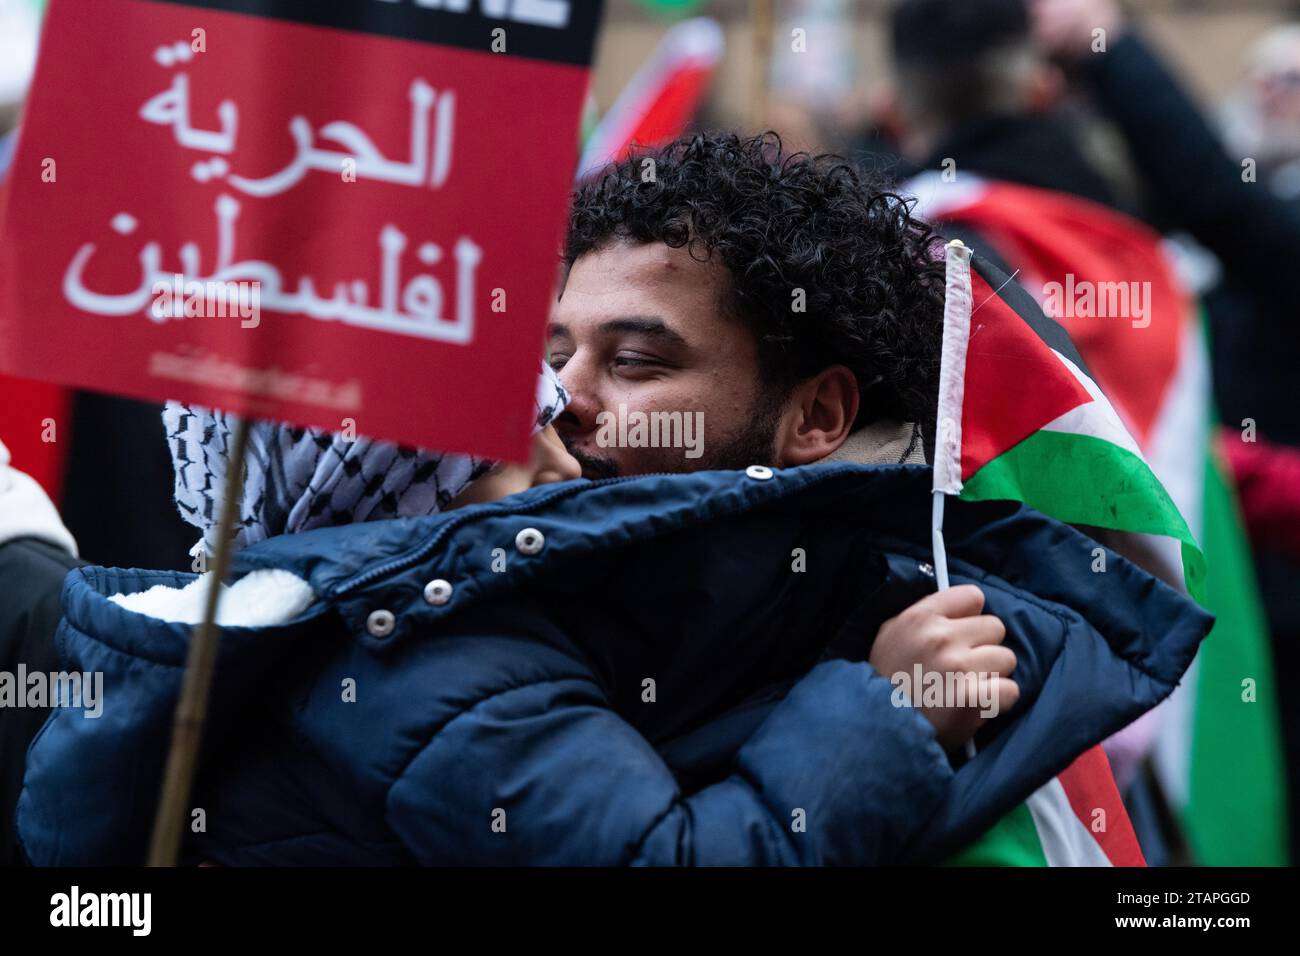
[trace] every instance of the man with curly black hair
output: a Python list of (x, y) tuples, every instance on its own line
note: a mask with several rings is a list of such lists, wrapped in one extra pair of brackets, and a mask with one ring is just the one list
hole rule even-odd
[[(853, 457), (919, 461), (921, 425), (933, 420), (942, 322), (944, 266), (933, 247), (937, 238), (901, 198), (871, 183), (840, 157), (785, 152), (775, 133), (751, 138), (719, 133), (688, 136), (657, 150), (634, 154), (577, 188), (565, 249), (566, 279), (549, 328), (550, 357), (573, 397), (556, 427), (588, 477), (770, 465), (789, 467), (837, 457), (853, 434), (873, 436)], [(643, 414), (700, 414), (704, 435), (702, 451), (692, 458), (677, 449), (603, 440), (602, 423), (630, 408)]]

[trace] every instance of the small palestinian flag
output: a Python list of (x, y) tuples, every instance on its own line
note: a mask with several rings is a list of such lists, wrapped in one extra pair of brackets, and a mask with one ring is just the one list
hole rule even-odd
[(947, 248), (947, 282), (934, 467), (934, 490), (969, 500), (1019, 500), (1060, 521), (1131, 533), (1169, 536), (1180, 541), (1187, 592), (1200, 599), (1206, 565), (1187, 524), (1089, 371), (1064, 328), (1046, 316), (1026, 290), (982, 259), (973, 261), (971, 250), (955, 239)]

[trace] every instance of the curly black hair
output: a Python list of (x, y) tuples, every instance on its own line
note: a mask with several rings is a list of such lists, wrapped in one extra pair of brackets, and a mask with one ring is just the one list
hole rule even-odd
[[(687, 246), (692, 257), (706, 262), (716, 255), (731, 275), (730, 307), (755, 329), (762, 379), (784, 391), (833, 364), (845, 364), (856, 375), (862, 399), (857, 427), (885, 417), (928, 425), (934, 418), (942, 327), (945, 267), (934, 229), (911, 215), (914, 203), (881, 187), (840, 156), (783, 152), (780, 137), (771, 132), (747, 138), (728, 132), (689, 135), (658, 149), (640, 150), (577, 186), (564, 251), (566, 269), (581, 256), (616, 241)], [(794, 308), (799, 289), (804, 293), (803, 312)]]

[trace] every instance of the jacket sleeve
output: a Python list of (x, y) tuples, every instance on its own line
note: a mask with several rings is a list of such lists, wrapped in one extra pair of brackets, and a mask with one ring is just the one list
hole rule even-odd
[(1185, 229), (1221, 260), (1228, 272), (1241, 281), (1261, 289), (1279, 302), (1300, 310), (1300, 284), (1295, 283), (1288, 257), (1278, 252), (1300, 244), (1300, 216), (1261, 183), (1243, 181), (1241, 164), (1228, 156), (1219, 138), (1181, 85), (1136, 33), (1127, 33), (1111, 45), (1110, 51), (1086, 59), (1084, 72), (1098, 106), (1120, 128), (1156, 210), (1169, 227)]
[(388, 793), (389, 823), (421, 863), (513, 865), (727, 865), (868, 864), (889, 862), (938, 805), (952, 771), (927, 722), (917, 711), (892, 705), (892, 685), (863, 662), (831, 661), (820, 664), (794, 686), (738, 752), (731, 777), (687, 795), (651, 745), (608, 707), (596, 683), (580, 676), (532, 683), (486, 697), (444, 725), (411, 762)]

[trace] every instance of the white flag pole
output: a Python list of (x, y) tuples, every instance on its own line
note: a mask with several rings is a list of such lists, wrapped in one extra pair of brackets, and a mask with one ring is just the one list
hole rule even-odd
[[(943, 339), (936, 421), (934, 475), (932, 496), (931, 529), (933, 559), (937, 588), (941, 591), (950, 587), (943, 529), (945, 495), (961, 492), (961, 413), (963, 405), (966, 356), (969, 339), (972, 298), (970, 271), (971, 250), (957, 238), (947, 243), (945, 250), (946, 273)], [(977, 749), (972, 738), (966, 745), (966, 756), (974, 757)]]
[(946, 275), (940, 377), (936, 420), (932, 512), (932, 544), (936, 581), (940, 591), (949, 587), (946, 551), (943, 535), (944, 495), (959, 494), (962, 488), (961, 471), (962, 434), (961, 428), (966, 358), (969, 337), (972, 297), (970, 270), (971, 250), (957, 238), (947, 243), (945, 250)]
[(943, 534), (943, 520), (945, 491), (933, 491), (932, 496), (932, 545), (934, 561), (934, 568), (938, 591), (947, 590), (950, 586), (949, 582), (945, 544)]

